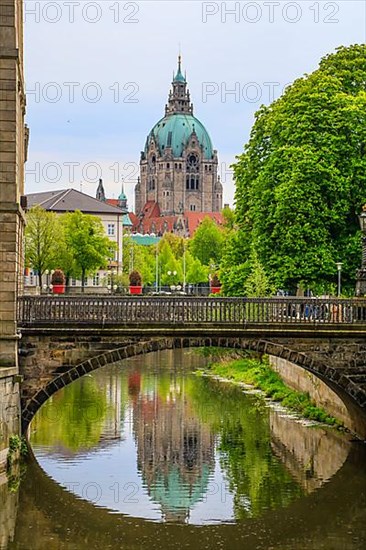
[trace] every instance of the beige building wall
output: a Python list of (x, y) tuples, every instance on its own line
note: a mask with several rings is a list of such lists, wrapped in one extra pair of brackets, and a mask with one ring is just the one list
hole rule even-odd
[(23, 248), (24, 214), (20, 204), (24, 191), (24, 166), (28, 136), (24, 126), (25, 104), (23, 65), (23, 23), (22, 0), (1, 0), (0, 5), (0, 367), (13, 367), (17, 365), (16, 306), (17, 294), (21, 292), (23, 265)]

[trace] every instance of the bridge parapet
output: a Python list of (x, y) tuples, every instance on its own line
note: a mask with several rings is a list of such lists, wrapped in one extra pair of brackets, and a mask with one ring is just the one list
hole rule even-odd
[(188, 326), (207, 324), (243, 328), (246, 324), (297, 325), (321, 324), (332, 325), (366, 325), (366, 299), (333, 299), (280, 297), (268, 298), (221, 298), (176, 296), (166, 297), (155, 297), (79, 296), (75, 297), (31, 296), (22, 296), (18, 301), (18, 327), (64, 325), (95, 325), (99, 326), (124, 325), (169, 325), (174, 324)]

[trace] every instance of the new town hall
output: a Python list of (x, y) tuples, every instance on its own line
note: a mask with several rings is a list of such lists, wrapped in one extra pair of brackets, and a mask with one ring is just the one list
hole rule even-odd
[(144, 232), (148, 230), (160, 233), (170, 230), (185, 229), (189, 232), (189, 220), (193, 212), (202, 213), (213, 217), (222, 210), (222, 185), (217, 174), (218, 162), (217, 151), (213, 149), (210, 137), (204, 126), (193, 114), (193, 106), (185, 77), (181, 70), (181, 61), (179, 56), (177, 72), (173, 79), (172, 85), (165, 111), (165, 116), (155, 124), (147, 137), (144, 150), (141, 154), (140, 167), (140, 177), (135, 188), (135, 207), (137, 218), (134, 223)]

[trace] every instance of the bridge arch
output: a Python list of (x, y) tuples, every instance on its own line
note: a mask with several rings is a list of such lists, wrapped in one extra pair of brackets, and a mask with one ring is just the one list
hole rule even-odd
[(57, 374), (42, 388), (36, 388), (33, 394), (26, 400), (22, 398), (22, 431), (26, 432), (33, 417), (40, 408), (51, 396), (64, 387), (87, 374), (100, 368), (132, 357), (158, 351), (197, 347), (218, 347), (242, 350), (253, 351), (284, 359), (308, 371), (319, 378), (338, 395), (348, 410), (351, 422), (351, 427), (361, 438), (366, 439), (365, 395), (359, 391), (357, 385), (351, 382), (337, 370), (329, 366), (320, 358), (316, 358), (313, 353), (297, 351), (277, 342), (257, 338), (219, 337), (153, 337), (148, 340), (127, 343), (116, 348), (84, 360), (69, 368), (64, 372)]

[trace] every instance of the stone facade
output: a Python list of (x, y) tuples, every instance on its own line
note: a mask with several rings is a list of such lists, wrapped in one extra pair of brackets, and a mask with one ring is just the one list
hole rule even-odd
[(208, 212), (219, 212), (222, 208), (222, 185), (217, 174), (218, 161), (217, 151), (213, 149), (210, 138), (205, 128), (198, 119), (193, 116), (193, 106), (191, 102), (186, 80), (181, 71), (181, 63), (179, 57), (178, 70), (172, 82), (172, 89), (169, 95), (168, 103), (165, 108), (165, 117), (156, 124), (147, 137), (145, 148), (141, 154), (140, 169), (140, 178), (135, 188), (135, 211), (138, 216), (143, 216), (146, 203), (156, 203), (159, 207), (160, 216), (175, 216), (187, 211)]
[(13, 367), (17, 365), (17, 346), (16, 305), (17, 295), (21, 290), (23, 266), (23, 247), (24, 217), (20, 199), (24, 194), (24, 165), (26, 154), (28, 134), (24, 125), (25, 103), (23, 68), (23, 7), (22, 0), (2, 0), (0, 7), (0, 194), (0, 367)]
[(14, 375), (16, 373), (16, 369), (4, 369), (6, 368), (0, 370), (0, 476), (6, 469), (6, 464), (8, 451), (9, 437), (15, 434), (19, 434), (20, 428), (20, 396), (19, 383), (15, 382)]
[(10, 493), (8, 487), (7, 479), (5, 475), (1, 476), (0, 473), (0, 548), (4, 549), (8, 548), (8, 545), (13, 541), (14, 537), (18, 506), (18, 493)]

